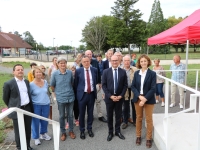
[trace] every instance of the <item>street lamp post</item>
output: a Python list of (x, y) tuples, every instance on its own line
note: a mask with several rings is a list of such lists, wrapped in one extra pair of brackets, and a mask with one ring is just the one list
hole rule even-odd
[(54, 39), (56, 38), (53, 38), (53, 47), (52, 51), (54, 48)]
[[(36, 53), (37, 51), (37, 42), (36, 44)], [(37, 60), (38, 58), (38, 52), (37, 54)]]

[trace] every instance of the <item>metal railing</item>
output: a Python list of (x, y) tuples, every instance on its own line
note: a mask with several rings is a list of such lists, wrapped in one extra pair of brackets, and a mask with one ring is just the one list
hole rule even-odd
[[(167, 78), (157, 74), (157, 76), (164, 79), (165, 81), (165, 101), (165, 116), (163, 120), (164, 130), (164, 137), (166, 145), (166, 150), (170, 150), (171, 146), (170, 140), (171, 122), (172, 118), (180, 116), (180, 114), (192, 111), (194, 111), (195, 114), (196, 112), (196, 108), (197, 100), (198, 96), (200, 99), (200, 92), (196, 90), (197, 88), (197, 86), (196, 85), (196, 89), (194, 89), (185, 85), (179, 83)], [(190, 104), (189, 108), (185, 109), (184, 109), (181, 111), (173, 114), (169, 114), (168, 111), (169, 106), (168, 102), (169, 98), (169, 82), (170, 82), (177, 85), (178, 86), (184, 88), (184, 89), (192, 92), (195, 94), (190, 94)], [(198, 150), (200, 149), (200, 122), (199, 120), (198, 132)], [(197, 83), (195, 84), (198, 85), (198, 77), (197, 75), (196, 81)], [(199, 105), (199, 111), (200, 109), (200, 103)], [(200, 120), (200, 112), (199, 114), (199, 118)], [(198, 69), (197, 72), (199, 71)], [(187, 71), (189, 71), (188, 69)], [(197, 74), (198, 76), (198, 73)]]
[(59, 122), (57, 122), (53, 120), (46, 118), (40, 116), (29, 112), (18, 108), (16, 107), (12, 107), (1, 113), (0, 114), (0, 120), (4, 118), (10, 114), (11, 113), (15, 111), (17, 112), (18, 124), (19, 128), (20, 140), (21, 148), (22, 150), (26, 150), (27, 149), (27, 145), (25, 141), (26, 141), (25, 131), (24, 122), (24, 114), (29, 116), (44, 120), (52, 123), (53, 130), (54, 144), (54, 150), (59, 150), (59, 138), (60, 130), (60, 126)]

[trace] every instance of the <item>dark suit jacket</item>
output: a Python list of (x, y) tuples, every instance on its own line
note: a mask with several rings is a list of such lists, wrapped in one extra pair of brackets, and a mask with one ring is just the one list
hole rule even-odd
[(103, 62), (103, 70), (107, 69), (108, 67), (109, 69), (109, 63), (108, 59), (104, 61)]
[[(155, 101), (155, 94), (154, 96), (156, 89), (156, 73), (153, 71), (149, 69), (148, 68), (145, 79), (144, 78), (143, 93), (144, 96), (147, 100), (146, 104), (153, 104), (157, 103)], [(132, 100), (133, 102), (137, 102), (138, 100), (139, 95), (140, 95), (141, 79), (141, 75), (139, 75), (140, 70), (136, 71), (134, 75), (134, 80), (133, 78), (131, 89), (134, 94), (134, 98)]]
[[(96, 59), (91, 59), (91, 63), (90, 61), (91, 67), (93, 67), (97, 69), (98, 78), (97, 76), (97, 82), (95, 83), (100, 84), (101, 84), (101, 74), (98, 62)], [(81, 67), (83, 67), (82, 63), (80, 66)]]
[[(81, 67), (77, 69), (76, 68), (75, 79), (75, 84), (74, 82), (75, 87), (75, 91), (77, 98), (78, 101), (81, 101), (82, 98), (84, 93), (85, 85), (85, 78), (84, 69), (85, 68)], [(93, 67), (90, 67), (91, 73), (92, 74), (93, 86), (95, 97), (96, 98), (97, 96), (96, 87), (98, 74), (97, 76), (97, 69)]]
[[(106, 68), (103, 72), (102, 81), (102, 87), (105, 94), (105, 102), (108, 103), (113, 102), (110, 98), (113, 94), (114, 96), (114, 83), (112, 67), (107, 69)], [(126, 71), (120, 68), (118, 68), (118, 86), (116, 94), (118, 96), (122, 96), (122, 100), (124, 97), (125, 93), (127, 89), (127, 78)]]
[[(4, 83), (3, 90), (3, 99), (5, 103), (8, 107), (8, 108), (15, 107), (21, 108), (21, 101), (19, 89), (16, 81), (15, 78), (12, 79)], [(25, 79), (24, 81), (25, 81), (27, 88), (30, 102), (31, 108), (31, 112), (33, 112), (33, 108), (32, 101), (30, 94), (30, 90), (29, 81)], [(8, 117), (13, 119), (17, 119), (17, 114), (18, 113), (14, 112), (10, 114), (9, 113)]]

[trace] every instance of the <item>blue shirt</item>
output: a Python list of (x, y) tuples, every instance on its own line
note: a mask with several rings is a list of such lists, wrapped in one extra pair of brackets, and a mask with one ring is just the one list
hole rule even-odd
[(44, 80), (44, 84), (43, 87), (40, 87), (38, 86), (33, 82), (30, 83), (30, 92), (33, 104), (42, 105), (46, 105), (50, 104), (50, 100), (48, 94), (47, 95), (48, 91), (48, 84), (46, 80)]
[[(178, 70), (185, 70), (186, 69), (185, 64), (181, 63), (178, 65), (177, 66), (175, 63), (171, 64), (170, 69), (171, 71), (172, 69), (172, 75), (171, 79), (179, 83), (183, 84), (185, 81), (185, 71), (176, 71)], [(174, 69), (175, 71), (173, 71)]]
[(71, 70), (65, 70), (67, 71), (63, 74), (59, 71), (61, 70), (57, 70), (52, 74), (51, 81), (50, 85), (54, 87), (55, 88), (56, 100), (61, 103), (70, 103), (74, 101), (75, 97), (74, 98), (73, 83), (73, 75)]

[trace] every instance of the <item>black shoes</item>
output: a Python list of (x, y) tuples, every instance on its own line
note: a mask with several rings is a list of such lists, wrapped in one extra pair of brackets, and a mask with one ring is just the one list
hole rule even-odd
[(34, 150), (32, 147), (29, 146), (28, 145), (27, 150)]
[(111, 141), (113, 137), (113, 133), (109, 133), (108, 138), (107, 136), (107, 141)]
[(120, 132), (116, 132), (115, 135), (119, 137), (120, 139), (125, 140), (125, 138)]
[(100, 122), (101, 121), (107, 123), (107, 121), (103, 116), (98, 118)]
[(90, 137), (94, 137), (94, 132), (93, 134), (92, 130), (88, 130), (88, 133)]
[(80, 138), (84, 140), (85, 138), (85, 133), (83, 132), (80, 133)]

